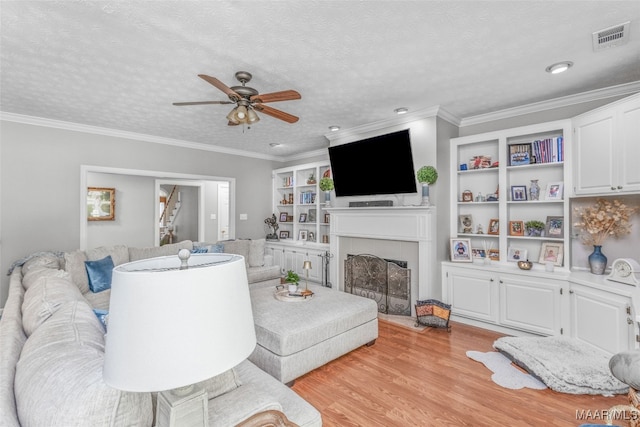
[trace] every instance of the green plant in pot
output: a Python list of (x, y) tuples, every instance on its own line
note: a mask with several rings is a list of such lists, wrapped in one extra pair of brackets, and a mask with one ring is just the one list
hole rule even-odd
[(538, 237), (542, 235), (542, 231), (545, 229), (545, 225), (546, 224), (541, 221), (535, 220), (532, 220), (525, 222), (525, 228), (528, 236), (538, 236)]
[(433, 184), (437, 181), (438, 177), (438, 173), (434, 166), (423, 166), (417, 171), (416, 175), (418, 180), (422, 185), (422, 206), (430, 206), (429, 195), (429, 185)]
[(288, 289), (290, 294), (294, 293), (298, 293), (297, 292), (299, 281), (300, 279), (298, 274), (292, 270), (288, 270), (286, 277), (285, 275), (285, 280), (288, 284)]
[(326, 206), (330, 206), (330, 193), (334, 188), (334, 183), (332, 178), (326, 177), (322, 177), (324, 178), (321, 178), (319, 183), (319, 187), (321, 191), (325, 192), (325, 204)]

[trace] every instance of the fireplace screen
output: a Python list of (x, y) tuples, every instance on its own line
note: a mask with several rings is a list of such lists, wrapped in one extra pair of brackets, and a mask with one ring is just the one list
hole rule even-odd
[(345, 291), (354, 294), (372, 299), (377, 302), (379, 312), (389, 314), (410, 316), (411, 312), (410, 299), (411, 301), (410, 288), (411, 283), (410, 276), (411, 270), (407, 269), (407, 262), (383, 259), (373, 255), (362, 254), (360, 255), (347, 255), (345, 262)]

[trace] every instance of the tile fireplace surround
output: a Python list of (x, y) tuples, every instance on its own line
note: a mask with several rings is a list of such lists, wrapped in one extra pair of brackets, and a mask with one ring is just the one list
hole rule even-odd
[[(417, 283), (412, 286), (411, 294), (414, 301), (419, 299), (436, 298), (440, 295), (440, 288), (436, 279), (437, 272), (435, 248), (435, 207), (411, 206), (395, 206), (391, 207), (334, 207), (326, 209), (331, 214), (330, 227), (330, 251), (332, 255), (330, 271), (331, 281), (340, 291), (344, 291), (344, 262), (348, 251), (343, 243), (349, 239), (372, 239), (396, 242), (414, 242), (412, 246), (417, 246), (417, 253), (414, 257), (417, 265), (409, 266), (412, 270), (412, 276), (417, 277)], [(392, 255), (383, 254), (388, 257)]]

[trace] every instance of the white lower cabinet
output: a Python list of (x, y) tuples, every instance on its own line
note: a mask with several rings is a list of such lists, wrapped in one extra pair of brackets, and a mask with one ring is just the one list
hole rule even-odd
[(442, 265), (443, 301), (452, 305), (452, 315), (454, 320), (517, 336), (519, 332), (547, 336), (570, 336), (612, 355), (618, 352), (638, 348), (636, 337), (638, 327), (636, 314), (640, 312), (634, 305), (634, 300), (640, 300), (640, 290), (630, 286), (607, 281), (604, 277), (582, 272), (562, 275), (540, 271), (520, 271), (511, 269), (507, 272), (503, 266), (462, 265), (444, 261)]
[(502, 274), (499, 277), (500, 303), (500, 312), (499, 323), (505, 326), (544, 335), (559, 335), (563, 333), (562, 326), (562, 297), (565, 292), (562, 281), (547, 278), (531, 277), (525, 277)]
[(632, 297), (617, 294), (578, 284), (572, 283), (570, 292), (571, 318), (570, 328), (572, 337), (612, 354), (622, 351), (633, 349), (634, 345), (635, 326), (632, 314)]
[(562, 288), (564, 282), (547, 278), (539, 278), (530, 274), (526, 276), (516, 274), (501, 272), (499, 268), (493, 269), (443, 265), (443, 294), (445, 302), (452, 305), (452, 315), (488, 323), (506, 328), (519, 330), (542, 335), (554, 335), (562, 333), (561, 311), (562, 297), (565, 292)]
[[(307, 271), (308, 273), (308, 281), (318, 284), (324, 284), (325, 270), (325, 266), (323, 256), (326, 255), (327, 249), (295, 244), (290, 244), (278, 242), (266, 242), (265, 249), (267, 254), (273, 256), (274, 264), (280, 266), (281, 274), (286, 275), (287, 270), (292, 270), (297, 273), (300, 277), (302, 285), (307, 279)], [(312, 268), (308, 271), (303, 269), (304, 261), (311, 261)]]

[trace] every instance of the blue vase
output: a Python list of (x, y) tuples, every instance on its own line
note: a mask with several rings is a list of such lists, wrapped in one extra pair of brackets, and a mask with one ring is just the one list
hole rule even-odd
[(601, 251), (601, 245), (594, 245), (593, 248), (594, 248), (593, 252), (589, 255), (588, 259), (591, 273), (599, 275), (603, 275), (606, 268), (607, 262), (607, 258)]

